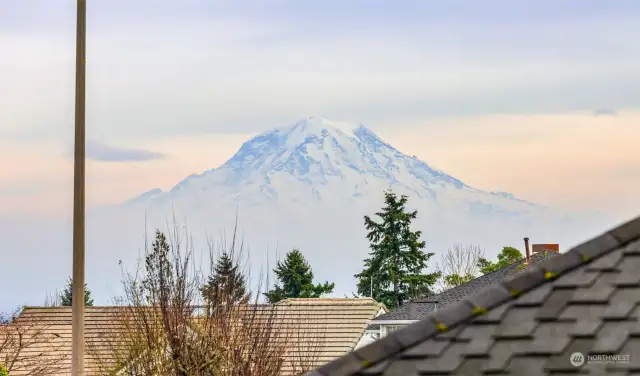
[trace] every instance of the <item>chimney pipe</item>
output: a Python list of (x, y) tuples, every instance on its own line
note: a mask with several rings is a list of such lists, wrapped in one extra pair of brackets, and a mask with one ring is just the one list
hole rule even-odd
[(524, 239), (526, 255), (526, 263), (529, 264), (530, 262), (530, 252), (529, 243), (529, 239), (530, 238), (526, 237)]

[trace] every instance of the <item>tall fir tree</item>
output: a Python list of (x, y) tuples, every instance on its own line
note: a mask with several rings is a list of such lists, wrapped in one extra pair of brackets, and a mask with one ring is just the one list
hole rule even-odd
[(156, 235), (152, 245), (152, 250), (145, 255), (145, 270), (146, 274), (142, 282), (142, 287), (147, 303), (158, 304), (167, 306), (172, 295), (173, 290), (175, 286), (175, 278), (176, 274), (170, 259), (171, 255), (171, 247), (168, 242), (165, 234), (161, 230), (156, 230)]
[[(60, 306), (72, 306), (72, 302), (73, 282), (71, 278), (69, 278), (66, 286), (60, 298)], [(87, 286), (85, 282), (84, 289), (84, 298), (85, 306), (93, 306), (94, 302), (91, 296), (91, 293)]]
[(224, 251), (218, 259), (215, 267), (201, 291), (203, 298), (212, 301), (229, 301), (235, 303), (242, 301), (247, 297), (245, 277), (239, 269), (237, 264), (229, 254)]
[(385, 205), (382, 210), (374, 215), (380, 218), (380, 222), (376, 222), (368, 216), (364, 216), (364, 221), (371, 250), (369, 258), (365, 259), (363, 271), (355, 276), (358, 280), (357, 289), (360, 296), (373, 296), (376, 300), (384, 303), (391, 309), (401, 306), (405, 300), (419, 296), (432, 293), (432, 287), (441, 275), (437, 273), (424, 274), (428, 261), (435, 254), (423, 252), (426, 242), (419, 240), (423, 232), (410, 230), (412, 221), (417, 218), (417, 211), (407, 212), (405, 206), (408, 200), (407, 196), (403, 195), (399, 197), (390, 189), (385, 192)]
[(318, 298), (326, 294), (333, 292), (334, 284), (326, 281), (322, 284), (314, 284), (313, 281), (314, 276), (311, 268), (301, 252), (297, 249), (294, 249), (287, 253), (284, 262), (278, 261), (274, 272), (277, 278), (280, 283), (275, 285), (273, 289), (264, 294), (269, 303), (276, 303), (282, 299), (291, 298)]

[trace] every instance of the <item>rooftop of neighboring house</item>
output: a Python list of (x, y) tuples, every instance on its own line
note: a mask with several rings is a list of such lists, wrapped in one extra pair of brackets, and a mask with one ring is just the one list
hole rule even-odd
[[(289, 358), (310, 366), (306, 370), (314, 368), (354, 350), (371, 320), (381, 313), (389, 312), (384, 305), (370, 298), (313, 298), (309, 299), (286, 299), (275, 304), (280, 310), (277, 316), (279, 322), (278, 326), (283, 330), (293, 330), (303, 343), (294, 354), (290, 354)], [(294, 370), (294, 364), (290, 361), (285, 361), (281, 375), (295, 375), (300, 370)]]
[(406, 303), (400, 307), (376, 318), (372, 323), (394, 320), (421, 320), (437, 309), (440, 309), (450, 304), (461, 300), (478, 292), (492, 284), (501, 281), (514, 274), (524, 270), (530, 265), (536, 264), (548, 258), (559, 256), (557, 252), (541, 252), (532, 254), (528, 265), (526, 263), (526, 258), (492, 272), (480, 276), (464, 284), (451, 288), (440, 293), (411, 301)]
[[(423, 375), (463, 375), (467, 376), (493, 374), (506, 375), (581, 374), (592, 375), (631, 375), (640, 368), (640, 233), (640, 216), (564, 253), (541, 262), (485, 288), (478, 293), (429, 314), (423, 320), (400, 329), (381, 339), (331, 362), (308, 375), (317, 376), (383, 375), (388, 376)], [(590, 356), (617, 355), (616, 361), (594, 362), (586, 357)]]
[[(274, 305), (254, 305), (261, 316), (276, 312), (273, 316), (273, 325), (283, 331), (293, 331), (300, 345), (285, 358), (281, 375), (292, 375), (297, 372), (301, 362), (307, 369), (319, 366), (354, 349), (369, 322), (381, 312), (387, 312), (386, 307), (370, 298), (320, 298), (318, 299), (286, 299)], [(52, 372), (52, 376), (69, 375), (71, 364), (71, 330), (72, 314), (71, 307), (25, 307), (14, 322), (15, 326), (29, 323), (29, 331), (43, 331), (51, 335), (47, 341), (32, 343), (26, 351), (29, 356), (40, 353), (60, 358), (60, 372)], [(111, 350), (106, 347), (113, 345), (104, 338), (119, 330), (124, 330), (123, 326), (116, 327), (116, 316), (123, 311), (123, 307), (113, 306), (85, 308), (85, 336), (86, 340), (85, 371), (87, 375), (99, 375), (101, 366), (97, 360), (98, 354), (105, 354)], [(24, 372), (12, 372), (12, 376), (29, 375), (28, 370)], [(278, 307), (274, 312), (273, 307)]]

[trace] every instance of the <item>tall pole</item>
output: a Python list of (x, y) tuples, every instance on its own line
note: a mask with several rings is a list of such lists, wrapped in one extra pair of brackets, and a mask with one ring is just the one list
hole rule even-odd
[(85, 266), (85, 101), (86, 25), (86, 0), (77, 0), (76, 76), (75, 99), (75, 130), (74, 153), (74, 183), (73, 228), (73, 253), (72, 320), (72, 376), (82, 376), (84, 372), (84, 304)]

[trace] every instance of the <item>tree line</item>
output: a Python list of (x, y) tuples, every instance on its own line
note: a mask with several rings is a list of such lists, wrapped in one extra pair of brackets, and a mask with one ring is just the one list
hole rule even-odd
[[(468, 282), (481, 274), (490, 273), (522, 259), (522, 253), (514, 247), (504, 247), (498, 255), (496, 262), (486, 259), (482, 248), (478, 246), (456, 244), (441, 255), (441, 259), (432, 272), (427, 272), (433, 253), (424, 251), (427, 243), (422, 239), (422, 231), (411, 229), (412, 221), (418, 217), (418, 211), (407, 211), (408, 196), (404, 195), (399, 196), (390, 190), (384, 192), (384, 207), (376, 213), (377, 221), (366, 215), (364, 221), (371, 252), (363, 262), (363, 270), (354, 276), (357, 280), (357, 296), (374, 298), (392, 309), (401, 305), (408, 300), (430, 295)], [(312, 267), (299, 249), (293, 249), (285, 255), (284, 260), (279, 260), (273, 271), (278, 282), (263, 295), (267, 302), (275, 303), (288, 298), (318, 298), (333, 292), (335, 284), (327, 281), (315, 284)], [(246, 296), (246, 277), (228, 253), (222, 252), (205, 283), (200, 288), (203, 298), (210, 298), (215, 295), (234, 294), (234, 301), (241, 302)], [(69, 279), (66, 286), (54, 305), (72, 306), (72, 280)], [(85, 284), (85, 306), (94, 306), (90, 291)]]
[[(216, 255), (210, 251), (210, 270), (205, 273), (195, 270), (190, 247), (176, 230), (166, 233), (157, 230), (149, 248), (145, 248), (143, 261), (133, 272), (123, 271), (123, 294), (115, 303), (117, 310), (111, 310), (110, 324), (102, 328), (101, 341), (87, 342), (86, 353), (96, 361), (100, 374), (108, 375), (243, 376), (278, 376), (284, 368), (301, 375), (318, 366), (322, 339), (308, 323), (313, 319), (265, 307), (262, 297), (273, 303), (291, 297), (315, 298), (334, 290), (331, 283), (314, 284), (312, 269), (299, 250), (292, 250), (274, 269), (279, 281), (272, 289), (263, 293), (259, 287), (254, 292), (248, 285), (241, 261), (242, 247), (237, 247), (236, 242)], [(17, 319), (17, 310), (8, 320), (12, 325), (0, 325), (0, 375), (7, 370), (9, 374), (28, 369), (31, 376), (43, 376), (62, 371), (69, 355), (67, 351), (57, 351), (56, 345), (62, 343), (49, 335), (49, 323)], [(71, 279), (62, 293), (50, 299), (51, 305), (72, 305)], [(92, 307), (91, 291), (85, 286), (85, 304)], [(35, 347), (53, 349), (51, 353), (32, 354)], [(305, 349), (304, 356), (291, 356), (301, 349)]]
[[(315, 284), (313, 271), (307, 260), (299, 249), (294, 249), (287, 253), (284, 260), (278, 261), (276, 267), (273, 271), (278, 281), (273, 288), (262, 294), (268, 303), (275, 303), (288, 298), (318, 298), (333, 292), (335, 284), (327, 282)], [(237, 303), (247, 299), (247, 277), (240, 269), (238, 262), (228, 252), (221, 252), (210, 274), (200, 288), (202, 299), (215, 299), (220, 296), (231, 296), (233, 301)], [(72, 306), (72, 286), (73, 282), (70, 277), (61, 295), (54, 295), (53, 299), (48, 296), (45, 306)], [(84, 292), (85, 306), (92, 307), (94, 303), (90, 290), (85, 283)]]
[[(277, 280), (270, 289), (252, 292), (240, 262), (234, 240), (232, 246), (215, 256), (211, 252), (210, 269), (204, 278), (192, 270), (190, 249), (183, 250), (176, 230), (169, 235), (157, 230), (150, 249), (145, 249), (144, 262), (135, 273), (123, 273), (124, 296), (116, 303), (126, 311), (122, 317), (113, 317), (129, 330), (125, 333), (115, 332), (105, 338), (114, 342), (106, 357), (117, 362), (118, 369), (126, 368), (124, 374), (135, 375), (171, 374), (178, 376), (213, 374), (235, 376), (276, 376), (283, 365), (282, 360), (287, 352), (296, 346), (296, 333), (273, 327), (275, 312), (264, 314), (261, 302), (276, 303), (289, 298), (319, 298), (334, 291), (334, 282), (315, 282), (312, 267), (299, 249), (290, 250), (282, 260), (278, 261), (273, 271)], [(495, 261), (489, 261), (480, 247), (455, 245), (441, 255), (441, 260), (432, 271), (427, 271), (434, 254), (425, 251), (426, 243), (422, 238), (422, 232), (412, 229), (412, 222), (419, 213), (405, 209), (409, 198), (385, 191), (384, 206), (374, 217), (364, 216), (364, 223), (371, 249), (361, 272), (357, 274), (357, 297), (371, 297), (393, 309), (414, 298), (431, 294), (465, 283), (481, 274), (491, 273), (523, 258), (520, 251), (511, 247), (504, 247)], [(49, 337), (33, 338), (24, 333), (47, 332), (41, 328), (35, 332), (29, 322), (0, 326), (0, 338), (11, 339), (0, 342), (0, 353), (24, 353), (31, 343), (53, 343)], [(61, 294), (51, 299), (51, 305), (72, 306), (72, 282), (70, 278)], [(44, 375), (64, 360), (53, 357), (39, 375)], [(84, 299), (86, 307), (95, 304), (86, 284)], [(313, 364), (295, 364), (298, 373), (313, 369)], [(242, 325), (230, 332), (228, 326), (242, 317)], [(104, 374), (112, 374), (114, 364), (104, 364)], [(195, 316), (191, 313), (195, 307), (203, 307), (203, 312)], [(15, 365), (6, 363), (2, 365), (11, 373)], [(246, 354), (255, 354), (247, 359)]]

